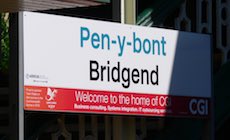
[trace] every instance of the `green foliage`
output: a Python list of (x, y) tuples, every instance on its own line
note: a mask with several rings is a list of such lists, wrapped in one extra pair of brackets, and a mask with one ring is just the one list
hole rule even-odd
[(0, 25), (2, 29), (1, 38), (2, 36), (1, 41), (1, 48), (0, 46), (1, 51), (0, 52), (1, 52), (0, 67), (0, 72), (6, 73), (8, 72), (9, 64), (9, 14), (7, 13), (2, 13), (4, 14), (0, 14), (1, 18), (1, 22), (0, 23), (2, 25)]

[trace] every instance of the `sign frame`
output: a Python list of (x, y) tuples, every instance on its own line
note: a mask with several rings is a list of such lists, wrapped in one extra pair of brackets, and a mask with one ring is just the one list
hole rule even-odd
[[(20, 63), (21, 61), (20, 66), (21, 66), (20, 69), (20, 73), (23, 72), (24, 74), (24, 61), (23, 57), (24, 53), (23, 47), (24, 45), (22, 39), (23, 41), (23, 26), (22, 28), (23, 22), (23, 13), (20, 13), (20, 17), (19, 20), (20, 18), (19, 22), (21, 26), (20, 26), (19, 30), (20, 34), (19, 32), (20, 36), (19, 34), (20, 39), (19, 40), (21, 41), (19, 47), (20, 45), (20, 50), (21, 52), (19, 53), (23, 55), (20, 55)], [(21, 82), (19, 82), (24, 84), (24, 76), (20, 75), (20, 78)], [(21, 95), (20, 94), (20, 99), (23, 100), (23, 104), (24, 103), (24, 99), (25, 97)], [(25, 92), (24, 89), (20, 89), (20, 93), (24, 93)], [(128, 115), (132, 115), (133, 114), (119, 113), (118, 114)], [(20, 106), (24, 106), (21, 102), (20, 105)], [(210, 110), (210, 105), (208, 105), (207, 106)], [(198, 102), (199, 101), (194, 101), (194, 103)], [(20, 87), (24, 87), (21, 85), (20, 83)], [(66, 111), (69, 112), (73, 112), (71, 111)], [(100, 113), (104, 113), (102, 112), (97, 112)], [(76, 112), (80, 112), (82, 111), (78, 111)], [(86, 112), (86, 113), (88, 112), (84, 111), (82, 112)], [(210, 101), (211, 100), (207, 101), (210, 102)], [(203, 100), (202, 103), (203, 105)], [(137, 114), (140, 115), (142, 114)], [(56, 88), (55, 86), (54, 88)], [(200, 102), (199, 104), (201, 104)], [(59, 111), (61, 111), (60, 109)], [(107, 114), (106, 112), (105, 114)], [(110, 114), (109, 112), (108, 114)], [(142, 115), (144, 115), (143, 113)], [(159, 116), (161, 116), (160, 114)], [(164, 116), (163, 114), (162, 116)], [(211, 78), (211, 75), (210, 76)], [(211, 98), (211, 95), (210, 96)]]

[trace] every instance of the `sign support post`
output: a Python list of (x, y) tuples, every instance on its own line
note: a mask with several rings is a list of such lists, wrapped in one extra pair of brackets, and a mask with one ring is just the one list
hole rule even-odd
[[(121, 0), (121, 23), (126, 24), (131, 24), (135, 25), (136, 21), (136, 0)], [(127, 128), (123, 130), (123, 138), (126, 140), (132, 140), (136, 139), (136, 126), (135, 117), (125, 117), (127, 116), (123, 117), (123, 128)]]
[[(10, 135), (10, 139), (13, 140), (15, 140), (19, 138), (20, 136), (20, 140), (23, 140), (24, 129), (23, 128), (23, 115), (21, 111), (23, 110), (23, 106), (20, 106), (20, 104), (24, 102), (19, 99), (20, 94), (21, 95), (23, 96), (22, 92), (19, 93), (19, 75), (20, 77), (19, 70), (19, 48), (18, 41), (19, 43), (18, 32), (18, 13), (11, 13), (10, 16), (9, 37), (10, 35), (10, 53), (9, 72), (9, 84), (10, 104), (10, 124), (11, 128), (10, 129), (13, 135)], [(21, 73), (21, 77), (22, 75), (24, 73)]]

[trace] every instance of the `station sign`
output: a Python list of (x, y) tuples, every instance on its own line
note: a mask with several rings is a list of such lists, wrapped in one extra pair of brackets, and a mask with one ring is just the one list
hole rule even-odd
[(207, 117), (209, 116), (211, 92), (211, 53), (210, 36), (167, 29), (144, 27), (107, 22), (70, 17), (30, 12), (21, 12), (20, 19), (22, 24), (21, 41), (21, 48), (23, 48), (24, 78), (24, 109), (31, 111), (48, 111), (108, 114), (131, 115), (164, 116)]

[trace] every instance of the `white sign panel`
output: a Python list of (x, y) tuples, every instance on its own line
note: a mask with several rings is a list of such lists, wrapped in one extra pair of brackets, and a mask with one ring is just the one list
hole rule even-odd
[(182, 32), (171, 30), (155, 28), (150, 28), (127, 25), (69, 17), (27, 12), (22, 12), (23, 24), (24, 71), (24, 108), (28, 110), (82, 112), (104, 113), (115, 114), (138, 115), (166, 116), (164, 115), (179, 116), (208, 116), (209, 99), (211, 96), (211, 80), (210, 37), (206, 35)]

